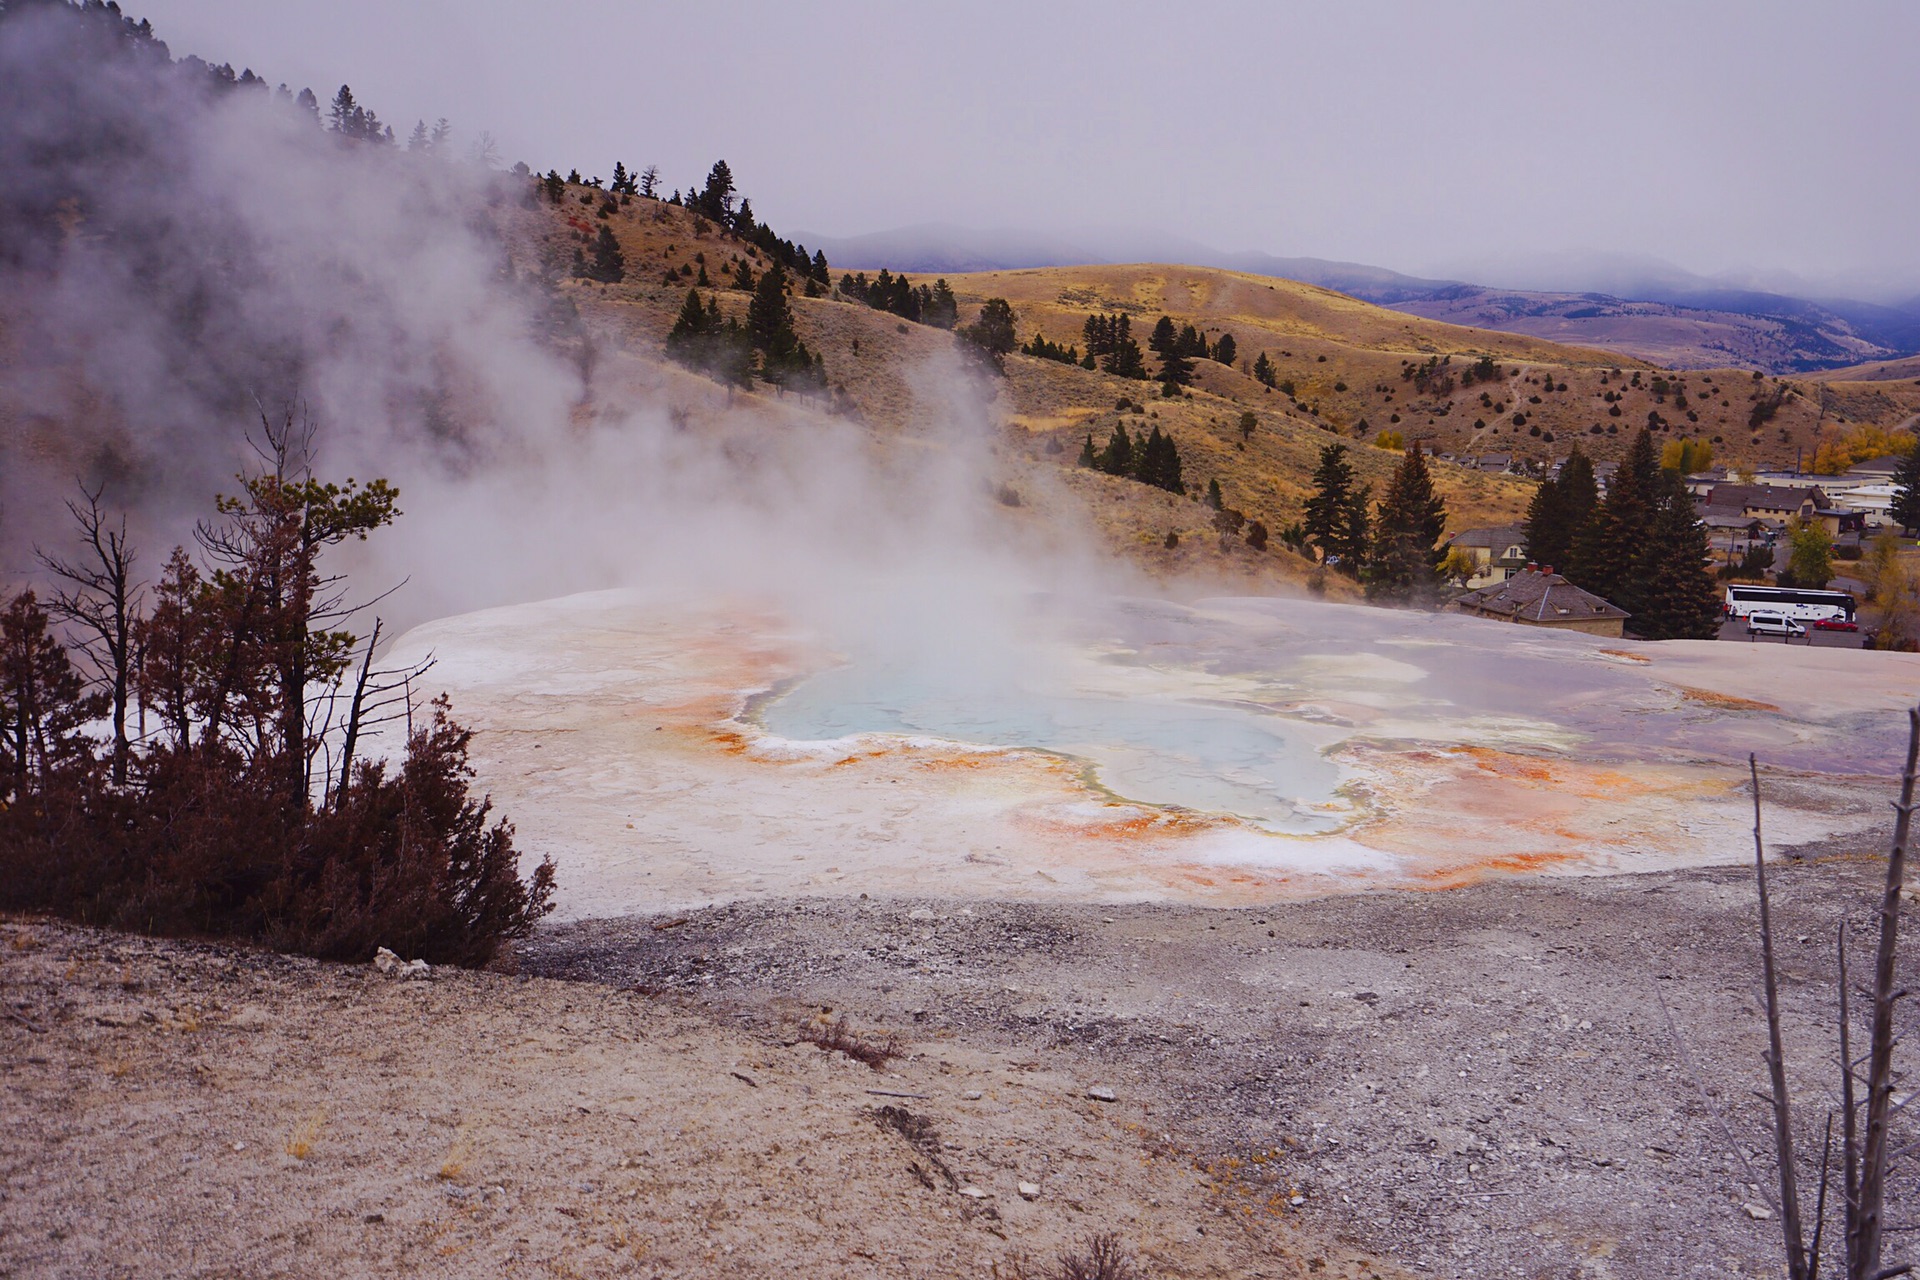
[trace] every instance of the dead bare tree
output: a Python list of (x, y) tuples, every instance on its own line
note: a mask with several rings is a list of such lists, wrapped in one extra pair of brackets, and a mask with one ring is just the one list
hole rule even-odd
[(109, 690), (113, 733), (111, 777), (116, 787), (125, 785), (130, 752), (127, 722), (132, 685), (132, 644), (142, 586), (134, 577), (135, 554), (130, 543), (124, 513), (113, 522), (100, 506), (104, 485), (90, 489), (80, 484), (81, 499), (65, 503), (77, 524), (84, 553), (80, 560), (70, 560), (35, 549), (41, 564), (62, 583), (48, 604), (48, 610), (83, 633), (78, 647), (92, 659), (99, 683)]
[[(1920, 707), (1909, 710), (1909, 737), (1878, 919), (1878, 933), (1871, 996), (1869, 1047), (1863, 1060), (1852, 1055), (1851, 1009), (1844, 923), (1840, 927), (1836, 951), (1840, 989), (1838, 1028), (1840, 1047), (1844, 1264), (1846, 1280), (1884, 1280), (1913, 1272), (1915, 1263), (1885, 1264), (1885, 1200), (1888, 1170), (1894, 1160), (1920, 1152), (1920, 1140), (1894, 1148), (1891, 1144), (1892, 1123), (1901, 1108), (1892, 1105), (1895, 1004), (1906, 994), (1895, 987), (1900, 902), (1916, 780), (1920, 767)], [(1779, 1179), (1779, 1208), (1790, 1280), (1818, 1280), (1834, 1117), (1829, 1113), (1812, 1238), (1808, 1239), (1801, 1210), (1782, 1037), (1766, 865), (1761, 838), (1759, 781), (1756, 761), (1750, 756), (1750, 774), (1754, 791), (1756, 877), (1760, 907), (1763, 980), (1769, 1040), (1770, 1099)], [(1864, 1099), (1856, 1072), (1865, 1061)]]

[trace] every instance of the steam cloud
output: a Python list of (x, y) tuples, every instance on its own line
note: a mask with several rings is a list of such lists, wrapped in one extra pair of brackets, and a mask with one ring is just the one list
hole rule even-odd
[(297, 400), (317, 423), (321, 475), (387, 476), (401, 489), (401, 523), (350, 556), (368, 589), (410, 578), (387, 617), (403, 623), (468, 608), (616, 584), (778, 595), (815, 621), (919, 619), (922, 637), (979, 625), (983, 599), (1087, 576), (1086, 562), (1070, 557), (1053, 583), (995, 536), (979, 489), (991, 461), (991, 392), (953, 359), (914, 372), (920, 448), (880, 449), (869, 432), (810, 411), (751, 401), (729, 411), (727, 393), (601, 347), (595, 362), (592, 330), (509, 235), (530, 183), (473, 163), (342, 142), (289, 99), (262, 88), (214, 89), (203, 65), (169, 62), (164, 48), (129, 40), (116, 21), (82, 21), (58, 6), (9, 14), (0, 24), (0, 503), (0, 576), (29, 577), (33, 545), (59, 547), (74, 479), (107, 486), (106, 501), (133, 513), (149, 573), (251, 458), (246, 429)]

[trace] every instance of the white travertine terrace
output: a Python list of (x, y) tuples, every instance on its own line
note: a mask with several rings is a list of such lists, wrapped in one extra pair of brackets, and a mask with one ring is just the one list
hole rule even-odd
[(1034, 603), (1032, 632), (1007, 652), (867, 653), (754, 604), (670, 604), (623, 592), (604, 592), (451, 617), (419, 627), (397, 642), (391, 661), (438, 655), (431, 683), (452, 693), (456, 717), (474, 727), (479, 782), (517, 826), (522, 850), (556, 858), (561, 916), (607, 915), (763, 895), (856, 894), (1252, 903), (1382, 888), (1448, 888), (1500, 873), (1596, 874), (1735, 861), (1752, 855), (1744, 756), (1755, 751), (1771, 778), (1766, 834), (1776, 848), (1864, 830), (1877, 823), (1920, 680), (1920, 656), (1710, 641), (1640, 645), (1441, 615), (1275, 599)]

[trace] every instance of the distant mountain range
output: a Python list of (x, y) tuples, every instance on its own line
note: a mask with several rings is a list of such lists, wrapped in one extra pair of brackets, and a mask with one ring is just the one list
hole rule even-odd
[[(925, 224), (854, 237), (803, 236), (809, 246), (824, 250), (837, 268), (956, 274), (1033, 267), (1131, 262), (1186, 263), (1296, 280), (1424, 317), (1614, 351), (1678, 368), (1741, 367), (1794, 375), (1897, 360), (1920, 352), (1920, 296), (1894, 304), (1803, 297), (1728, 284), (1650, 260), (1609, 256), (1567, 260), (1563, 276), (1606, 285), (1606, 292), (1500, 288), (1457, 280), (1421, 278), (1366, 264), (1251, 252), (1228, 253), (1174, 237), (1115, 234), (1074, 238)], [(1530, 283), (1552, 275), (1552, 264), (1534, 260), (1515, 269)]]

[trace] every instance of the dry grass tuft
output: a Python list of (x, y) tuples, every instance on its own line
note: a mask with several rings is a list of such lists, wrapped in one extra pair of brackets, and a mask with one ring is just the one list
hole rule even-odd
[(285, 1144), (286, 1154), (295, 1159), (303, 1161), (308, 1158), (326, 1120), (324, 1110), (317, 1110), (294, 1126)]
[(446, 1156), (436, 1175), (441, 1180), (456, 1181), (463, 1177), (474, 1152), (475, 1144), (471, 1124), (463, 1122), (457, 1129)]
[(904, 1051), (897, 1036), (890, 1035), (883, 1041), (864, 1039), (849, 1028), (846, 1018), (842, 1016), (829, 1023), (822, 1015), (810, 1021), (800, 1029), (800, 1039), (814, 1044), (823, 1050), (840, 1052), (878, 1071), (891, 1059), (901, 1055)]

